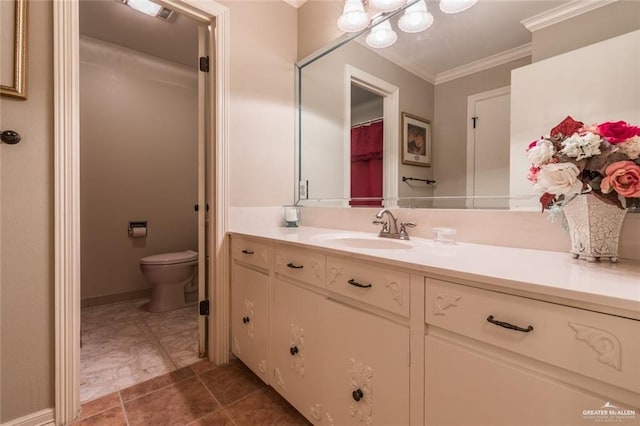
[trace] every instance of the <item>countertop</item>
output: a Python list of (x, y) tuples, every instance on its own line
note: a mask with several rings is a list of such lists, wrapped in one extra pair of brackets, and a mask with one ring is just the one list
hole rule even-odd
[(459, 280), (472, 281), (486, 288), (598, 311), (640, 320), (640, 262), (622, 260), (618, 263), (602, 262), (589, 262), (574, 258), (568, 253), (463, 243), (444, 243), (414, 237), (408, 243), (412, 247), (407, 249), (365, 248), (347, 247), (339, 243), (338, 239), (348, 237), (370, 239), (377, 238), (375, 233), (369, 233), (309, 227), (288, 228), (282, 227), (233, 229), (229, 233), (291, 244), (301, 244), (310, 248), (323, 249), (329, 254), (337, 254), (404, 268), (440, 278), (445, 276)]

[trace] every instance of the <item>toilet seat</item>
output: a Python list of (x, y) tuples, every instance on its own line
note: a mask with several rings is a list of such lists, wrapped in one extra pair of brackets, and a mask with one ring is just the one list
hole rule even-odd
[(186, 263), (198, 260), (198, 253), (192, 250), (187, 250), (185, 251), (159, 254), (145, 257), (140, 260), (140, 265), (169, 265)]

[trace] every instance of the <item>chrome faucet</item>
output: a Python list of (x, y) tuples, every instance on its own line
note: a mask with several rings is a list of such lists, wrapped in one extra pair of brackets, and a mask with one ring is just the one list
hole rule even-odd
[[(398, 228), (397, 218), (386, 208), (379, 211), (376, 215), (376, 219), (372, 223), (382, 225), (382, 229), (378, 235), (380, 237), (408, 240), (409, 236), (406, 230), (407, 227), (414, 227), (417, 225), (412, 222), (400, 222), (400, 228)], [(383, 220), (385, 213), (388, 217), (387, 221)]]

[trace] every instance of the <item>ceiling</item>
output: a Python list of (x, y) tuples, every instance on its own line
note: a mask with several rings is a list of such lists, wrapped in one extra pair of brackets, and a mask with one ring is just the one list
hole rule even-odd
[(95, 38), (188, 66), (198, 67), (198, 22), (188, 17), (174, 13), (168, 21), (146, 15), (130, 8), (118, 0), (80, 0), (79, 5), (80, 34)]
[[(569, 0), (481, 0), (469, 10), (458, 14), (450, 15), (440, 12), (437, 0), (427, 0), (428, 10), (434, 17), (434, 23), (428, 30), (410, 35), (397, 29), (398, 40), (391, 48), (375, 49), (377, 53), (431, 82), (437, 82), (439, 76), (453, 69), (529, 43), (531, 39), (531, 33), (520, 21), (569, 2)], [(137, 12), (117, 0), (80, 0), (79, 14), (81, 34), (99, 39), (189, 66), (197, 67), (197, 21), (174, 12), (169, 22)], [(394, 29), (401, 14), (392, 18)], [(359, 42), (364, 43), (365, 34), (357, 38)]]
[[(438, 76), (451, 70), (524, 45), (531, 42), (531, 33), (520, 21), (570, 2), (566, 0), (481, 0), (469, 10), (456, 14), (444, 14), (439, 9), (438, 0), (427, 0), (428, 11), (434, 16), (434, 24), (423, 32), (411, 34), (405, 33), (397, 29), (397, 21), (402, 13), (392, 18), (392, 26), (398, 34), (398, 41), (389, 48), (372, 50), (431, 82), (437, 82)], [(356, 40), (364, 44), (365, 33)]]

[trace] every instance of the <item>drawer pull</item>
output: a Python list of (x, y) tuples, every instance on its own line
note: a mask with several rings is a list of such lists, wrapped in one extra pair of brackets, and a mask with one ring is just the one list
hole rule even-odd
[(291, 262), (292, 263), (288, 263), (286, 266), (293, 269), (301, 269), (305, 266), (301, 265), (297, 265)]
[(293, 356), (295, 356), (299, 351), (297, 347), (298, 346), (294, 346), (290, 347), (290, 354)]
[(523, 328), (509, 323), (495, 320), (494, 319), (493, 315), (489, 315), (491, 316), (487, 317), (487, 321), (498, 326), (509, 329), (526, 333), (533, 331), (534, 327), (530, 325), (526, 328)]
[(244, 249), (243, 248), (242, 253), (250, 255), (253, 255), (254, 253), (254, 251), (246, 249)]
[(364, 395), (361, 389), (358, 388), (352, 392), (352, 396), (353, 398), (356, 402), (360, 401), (363, 397)]
[(250, 318), (247, 316), (246, 316), (242, 318), (243, 323), (246, 324), (250, 322)]
[(372, 284), (363, 284), (359, 283), (353, 279), (351, 279), (347, 281), (349, 285), (355, 286), (361, 288), (371, 288), (372, 286)]

